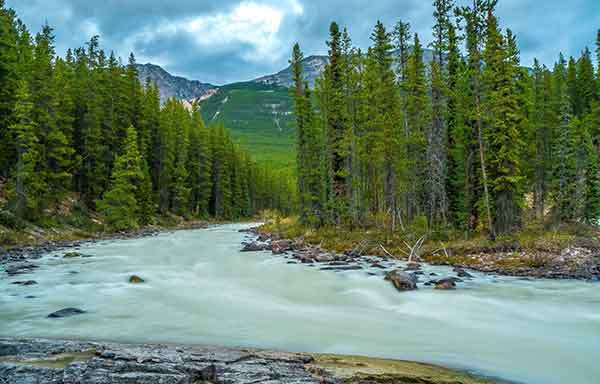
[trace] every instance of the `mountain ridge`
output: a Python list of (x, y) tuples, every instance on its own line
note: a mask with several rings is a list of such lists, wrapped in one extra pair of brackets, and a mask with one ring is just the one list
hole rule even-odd
[(190, 102), (196, 100), (200, 100), (213, 94), (218, 87), (212, 84), (202, 82), (198, 80), (190, 80), (184, 77), (173, 75), (160, 66), (152, 63), (138, 64), (136, 66), (140, 80), (143, 85), (148, 77), (152, 81), (156, 81), (160, 92), (161, 105), (170, 98), (175, 97), (176, 99), (183, 100)]

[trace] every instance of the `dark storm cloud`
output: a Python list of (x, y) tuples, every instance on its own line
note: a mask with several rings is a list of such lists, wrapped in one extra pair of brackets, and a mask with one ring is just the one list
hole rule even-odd
[[(409, 22), (425, 43), (431, 39), (432, 9), (429, 0), (245, 0), (182, 0), (176, 1), (154, 0), (7, 0), (7, 5), (16, 9), (20, 17), (35, 31), (46, 21), (55, 28), (58, 52), (63, 54), (67, 47), (80, 46), (94, 34), (101, 35), (103, 46), (125, 58), (132, 50), (141, 62), (148, 61), (162, 65), (172, 73), (219, 84), (252, 78), (276, 71), (286, 66), (291, 44), (299, 40), (306, 54), (325, 53), (328, 25), (333, 19), (348, 27), (356, 45), (365, 48), (369, 43), (370, 30), (378, 18), (391, 27), (399, 18)], [(551, 65), (561, 50), (567, 55), (577, 55), (586, 45), (592, 47), (596, 31), (600, 26), (600, 2), (596, 0), (500, 0), (498, 11), (503, 26), (511, 28), (517, 35), (524, 65), (530, 65), (534, 57), (538, 57), (544, 64)], [(460, 5), (468, 0), (458, 0)]]

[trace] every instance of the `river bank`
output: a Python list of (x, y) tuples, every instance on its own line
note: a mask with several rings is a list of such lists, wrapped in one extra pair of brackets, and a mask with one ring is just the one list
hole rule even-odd
[(56, 230), (49, 236), (40, 235), (27, 242), (2, 246), (0, 246), (0, 265), (24, 262), (37, 259), (48, 253), (61, 250), (66, 252), (71, 251), (75, 251), (84, 244), (110, 240), (119, 240), (139, 238), (154, 236), (159, 234), (176, 230), (183, 230), (207, 228), (211, 223), (207, 221), (195, 220), (193, 221), (181, 221), (171, 225), (161, 225), (147, 226), (134, 230), (128, 231), (108, 232), (104, 231), (92, 233), (88, 232), (80, 233), (73, 239), (73, 232), (69, 230), (60, 231)]
[[(600, 241), (593, 237), (582, 237), (559, 242), (540, 238), (526, 245), (513, 241), (499, 241), (495, 243), (480, 243), (459, 241), (423, 244), (411, 257), (411, 265), (406, 269), (414, 271), (420, 261), (433, 265), (442, 265), (454, 267), (460, 279), (461, 270), (467, 269), (494, 274), (529, 278), (572, 279), (592, 281), (600, 281)], [(284, 225), (275, 225), (271, 223), (249, 230), (255, 237), (249, 244), (245, 244), (245, 250), (271, 250), (275, 254), (288, 253), (302, 263), (322, 262), (331, 263), (338, 269), (349, 268), (362, 258), (369, 260), (374, 257), (390, 260), (408, 261), (411, 248), (416, 246), (400, 238), (389, 240), (378, 238), (381, 234), (366, 231), (362, 234), (349, 234), (342, 230), (320, 234), (314, 231), (298, 232), (297, 228), (288, 228)]]
[(24, 383), (55, 383), (118, 384), (122, 383), (153, 384), (157, 383), (168, 384), (232, 383), (241, 384), (262, 383), (309, 384), (338, 384), (417, 383), (440, 384), (490, 384), (499, 382), (433, 365), (401, 361), (352, 356), (293, 353), (269, 350), (173, 345), (108, 343), (104, 342), (0, 338), (0, 382), (9, 384)]

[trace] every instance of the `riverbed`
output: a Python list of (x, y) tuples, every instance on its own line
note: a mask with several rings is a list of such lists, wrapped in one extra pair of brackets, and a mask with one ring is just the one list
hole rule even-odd
[[(288, 264), (288, 259), (266, 252), (240, 253), (240, 244), (247, 235), (237, 231), (249, 225), (233, 224), (197, 230), (178, 231), (147, 238), (105, 241), (81, 245), (78, 252), (90, 257), (62, 258), (64, 252), (52, 252), (33, 262), (40, 267), (29, 274), (10, 277), (0, 271), (0, 336), (70, 338), (130, 342), (157, 342), (261, 347), (297, 351), (366, 355), (437, 363), (515, 382), (538, 384), (593, 384), (600, 378), (600, 284), (579, 281), (534, 280), (472, 273), (474, 278), (461, 283), (456, 291), (437, 291), (422, 285), (418, 291), (399, 293), (383, 278), (384, 270), (378, 268), (347, 271), (321, 271), (318, 265)], [(88, 312), (71, 318), (48, 319), (47, 314), (66, 307), (80, 308)], [(450, 267), (425, 266), (424, 273), (453, 276)], [(135, 285), (127, 282), (132, 273), (141, 276), (147, 282)], [(35, 279), (37, 284), (24, 287), (11, 282)], [(390, 269), (393, 262), (381, 262)]]

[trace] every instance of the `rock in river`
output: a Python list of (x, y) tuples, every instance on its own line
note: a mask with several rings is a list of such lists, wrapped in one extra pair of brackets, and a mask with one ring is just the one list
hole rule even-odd
[(33, 270), (38, 268), (38, 266), (33, 264), (26, 263), (24, 264), (13, 265), (5, 267), (5, 269), (6, 273), (10, 276), (14, 276), (18, 275), (32, 272)]
[(279, 254), (292, 250), (292, 241), (288, 240), (277, 240), (271, 242), (271, 249), (273, 254)]
[(68, 252), (63, 255), (63, 258), (73, 258), (80, 257), (83, 255), (78, 252), (72, 251), (73, 252)]
[(129, 281), (130, 283), (135, 284), (143, 283), (146, 281), (140, 277), (136, 275), (132, 275), (131, 277), (130, 275)]
[(416, 271), (421, 269), (421, 265), (417, 262), (408, 262), (404, 270), (407, 271)]
[(470, 273), (466, 272), (463, 268), (457, 267), (456, 266), (453, 270), (456, 272), (458, 277), (463, 278), (471, 278), (473, 277)]
[(16, 281), (11, 284), (26, 286), (36, 285), (37, 283), (36, 281), (32, 280), (29, 280), (25, 281)]
[(86, 311), (76, 308), (66, 308), (52, 313), (48, 315), (48, 318), (60, 318), (73, 316), (81, 314), (86, 313)]
[(385, 280), (391, 281), (394, 286), (397, 290), (402, 291), (417, 290), (417, 278), (415, 275), (407, 273), (398, 269), (386, 273)]
[(433, 288), (440, 290), (451, 290), (456, 288), (455, 280), (452, 278), (445, 278), (439, 280), (435, 282), (435, 287)]
[(267, 244), (263, 244), (256, 242), (252, 242), (254, 243), (249, 243), (245, 244), (241, 251), (242, 252), (256, 252), (263, 251), (269, 248)]

